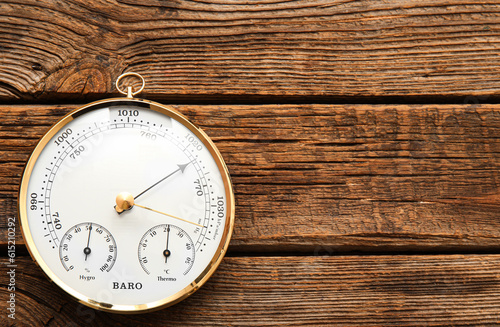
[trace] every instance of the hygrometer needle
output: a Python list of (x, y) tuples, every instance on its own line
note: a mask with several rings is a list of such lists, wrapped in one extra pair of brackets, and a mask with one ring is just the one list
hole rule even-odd
[(178, 169), (177, 169), (161, 179), (145, 190), (140, 193), (136, 196), (133, 198), (136, 199), (154, 187), (170, 177), (180, 171), (182, 173), (183, 173), (185, 169), (189, 164), (191, 162), (189, 162), (185, 164), (178, 164)]
[(92, 229), (92, 222), (89, 227), (89, 232), (88, 236), (87, 245), (84, 249), (83, 251), (85, 255), (85, 261), (87, 260), (87, 256), (91, 253), (91, 250), (89, 246), (91, 233)]

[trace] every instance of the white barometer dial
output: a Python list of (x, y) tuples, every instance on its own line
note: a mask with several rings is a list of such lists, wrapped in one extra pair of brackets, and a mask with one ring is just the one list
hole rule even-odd
[(204, 133), (176, 111), (154, 102), (132, 98), (114, 98), (92, 103), (76, 110), (64, 117), (44, 135), (34, 150), (25, 168), (19, 194), (19, 209), (24, 239), (32, 256), (51, 280), (82, 303), (97, 309), (119, 313), (135, 313), (156, 310), (176, 303), (193, 293), (213, 274), (227, 250), (234, 223), (234, 197), (227, 169), (216, 147)]

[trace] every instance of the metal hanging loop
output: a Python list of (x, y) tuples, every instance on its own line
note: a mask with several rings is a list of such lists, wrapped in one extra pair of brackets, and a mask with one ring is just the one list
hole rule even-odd
[[(140, 74), (132, 72), (128, 72), (123, 74), (118, 77), (115, 83), (116, 87), (117, 90), (121, 93), (127, 96), (127, 98), (131, 98), (137, 94), (139, 94), (144, 89), (145, 85), (145, 81), (143, 77)], [(139, 90), (135, 91), (132, 90), (132, 86), (127, 86), (127, 90), (125, 91), (119, 88), (119, 83), (124, 77), (128, 77), (126, 76), (134, 76), (139, 78), (142, 82), (142, 84)]]

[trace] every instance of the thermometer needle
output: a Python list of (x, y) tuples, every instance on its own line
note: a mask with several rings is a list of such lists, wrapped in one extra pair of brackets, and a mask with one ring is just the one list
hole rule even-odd
[(170, 250), (168, 249), (169, 239), (170, 227), (171, 226), (167, 225), (167, 233), (166, 244), (166, 248), (163, 252), (163, 253), (165, 257), (165, 263), (167, 263), (168, 258), (171, 254)]
[(197, 226), (202, 228), (205, 226), (189, 221), (182, 218), (165, 213), (148, 207), (140, 205), (136, 203), (134, 205), (144, 209), (152, 211), (166, 216), (180, 220)]

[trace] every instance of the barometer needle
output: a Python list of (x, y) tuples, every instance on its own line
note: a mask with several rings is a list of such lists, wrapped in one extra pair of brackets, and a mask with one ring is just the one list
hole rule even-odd
[(189, 223), (197, 226), (203, 228), (204, 226), (179, 217), (174, 216), (157, 210), (144, 206), (143, 206), (136, 203), (134, 205), (141, 208), (155, 212), (173, 218)]
[(170, 177), (180, 171), (182, 173), (183, 173), (186, 167), (187, 166), (188, 166), (190, 162), (189, 162), (185, 164), (178, 164), (178, 169), (177, 169), (161, 179), (157, 182), (155, 183), (151, 186), (134, 197), (134, 199), (136, 199), (154, 187)]

